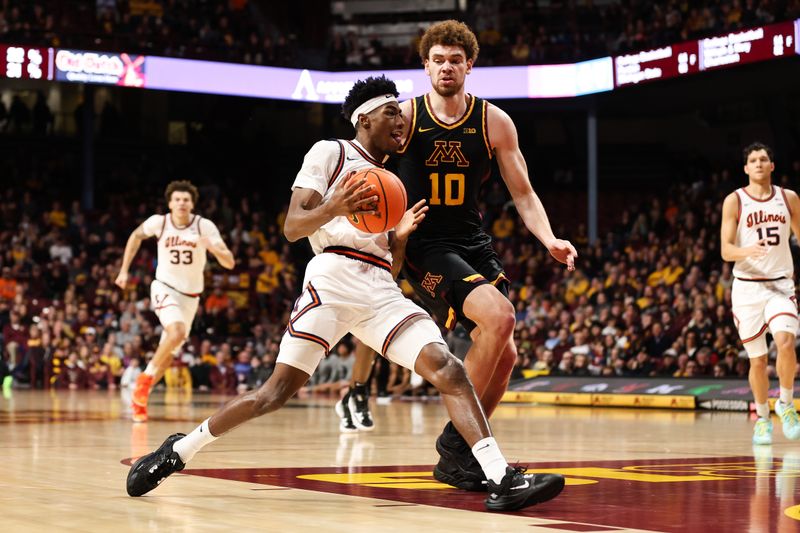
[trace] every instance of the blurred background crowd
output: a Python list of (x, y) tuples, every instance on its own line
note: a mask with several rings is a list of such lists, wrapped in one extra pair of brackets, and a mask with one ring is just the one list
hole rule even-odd
[[(502, 185), (496, 181), (487, 189), (484, 206), (485, 223), (512, 284), (510, 297), (517, 310), (516, 340), (519, 350), (516, 378), (531, 372), (555, 375), (606, 376), (747, 377), (748, 364), (730, 317), (731, 266), (720, 261), (718, 239), (721, 199), (743, 182), (723, 169), (693, 183), (676, 183), (665, 196), (605, 206), (618, 214), (602, 239), (590, 247), (583, 224), (568, 226), (557, 197), (546, 203), (559, 233), (575, 243), (581, 255), (576, 272), (569, 274), (551, 258), (520, 221)], [(0, 198), (0, 322), (5, 374), (12, 373), (18, 383), (37, 387), (108, 388), (131, 383), (131, 376), (153, 355), (161, 331), (149, 302), (149, 287), (155, 268), (154, 242), (146, 242), (133, 263), (131, 287), (123, 292), (113, 285), (128, 234), (151, 213), (165, 211), (159, 194), (139, 197), (131, 193), (122, 201), (88, 212), (66, 192), (43, 183), (7, 188)], [(234, 272), (224, 271), (212, 262), (206, 274), (206, 290), (188, 341), (166, 380), (174, 385), (231, 392), (257, 386), (270, 374), (309, 251), (294, 253), (280, 232), (285, 210), (265, 211), (242, 194), (203, 187), (198, 212), (216, 222), (238, 261)], [(349, 378), (352, 342), (347, 338), (309, 385), (311, 389), (324, 390)], [(410, 392), (410, 376), (396, 368), (388, 385), (394, 393)], [(468, 344), (466, 333), (457, 329), (448, 336), (453, 349), (462, 356)], [(800, 160), (777, 179), (785, 185), (800, 180)]]

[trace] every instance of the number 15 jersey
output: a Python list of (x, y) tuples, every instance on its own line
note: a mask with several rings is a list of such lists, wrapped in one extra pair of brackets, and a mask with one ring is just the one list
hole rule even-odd
[(169, 213), (165, 215), (153, 215), (144, 222), (143, 229), (146, 236), (155, 236), (158, 240), (158, 252), (156, 274), (156, 279), (176, 290), (187, 295), (199, 295), (204, 289), (204, 277), (203, 273), (207, 257), (207, 250), (200, 239), (205, 236), (213, 244), (222, 240), (218, 229), (214, 223), (195, 214), (186, 226), (177, 226)]
[(468, 94), (467, 109), (463, 116), (453, 124), (446, 124), (435, 116), (427, 94), (412, 100), (412, 116), (405, 143), (389, 164), (389, 168), (395, 171), (403, 182), (407, 191), (409, 206), (425, 198), (429, 209), (425, 219), (409, 239), (447, 239), (469, 236), (481, 231), (482, 216), (478, 208), (481, 185), (490, 177), (492, 152), (487, 129), (488, 102)]
[(766, 256), (759, 258), (747, 258), (735, 262), (733, 272), (738, 279), (761, 280), (768, 280), (793, 277), (793, 264), (790, 247), (791, 225), (791, 213), (783, 188), (772, 185), (772, 195), (763, 200), (752, 198), (743, 187), (735, 191), (739, 201), (739, 210), (736, 243), (737, 247), (746, 247), (754, 245), (760, 240), (764, 239), (769, 251)]

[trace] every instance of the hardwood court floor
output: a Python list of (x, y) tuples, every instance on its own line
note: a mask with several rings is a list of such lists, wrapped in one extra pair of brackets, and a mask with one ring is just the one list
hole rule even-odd
[(450, 489), (435, 482), (429, 474), (437, 456), (432, 445), (446, 418), (441, 403), (397, 402), (387, 406), (372, 405), (378, 429), (371, 433), (340, 435), (331, 399), (294, 400), (282, 410), (244, 425), (206, 448), (185, 469), (143, 498), (128, 498), (124, 486), (130, 460), (156, 448), (169, 433), (188, 431), (226, 400), (214, 395), (154, 394), (149, 424), (129, 423), (125, 405), (118, 392), (68, 392), (15, 391), (0, 400), (0, 522), (5, 532), (28, 531), (218, 531), (413, 532), (704, 531), (800, 531), (800, 443), (786, 441), (776, 421), (774, 445), (755, 449), (750, 443), (751, 424), (745, 414), (735, 413), (503, 405), (492, 419), (497, 438), (508, 460), (531, 465), (533, 471), (552, 470), (567, 475), (568, 484), (560, 498), (513, 515), (483, 512), (483, 495)]

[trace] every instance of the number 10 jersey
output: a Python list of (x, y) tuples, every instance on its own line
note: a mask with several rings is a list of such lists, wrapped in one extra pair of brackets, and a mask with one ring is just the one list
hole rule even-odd
[(442, 240), (470, 236), (481, 231), (482, 216), (478, 208), (481, 185), (490, 177), (493, 154), (487, 129), (488, 102), (468, 94), (467, 108), (462, 118), (449, 125), (437, 118), (431, 107), (428, 95), (415, 98), (412, 102), (412, 115), (405, 143), (387, 166), (401, 178), (407, 191), (409, 206), (425, 198), (429, 209), (425, 219), (411, 236), (412, 240)]

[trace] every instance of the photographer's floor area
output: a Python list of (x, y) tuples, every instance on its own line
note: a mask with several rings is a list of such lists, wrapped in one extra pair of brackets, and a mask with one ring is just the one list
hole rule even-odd
[(283, 409), (239, 427), (205, 448), (182, 471), (142, 498), (127, 497), (125, 483), (130, 461), (155, 449), (170, 433), (189, 432), (230, 397), (169, 391), (153, 394), (148, 423), (132, 424), (127, 400), (118, 392), (41, 391), (11, 390), (0, 397), (0, 517), (6, 531), (187, 531), (439, 532), (742, 531), (800, 531), (800, 441), (786, 441), (776, 417), (773, 446), (752, 446), (752, 422), (744, 413), (509, 405), (500, 405), (491, 422), (505, 458), (534, 472), (558, 472), (567, 476), (567, 486), (557, 499), (516, 513), (496, 514), (484, 511), (484, 494), (461, 491), (435, 482), (430, 471), (438, 459), (433, 445), (447, 418), (441, 402), (395, 401), (387, 405), (371, 404), (377, 428), (371, 432), (341, 434), (331, 398), (293, 400)]

